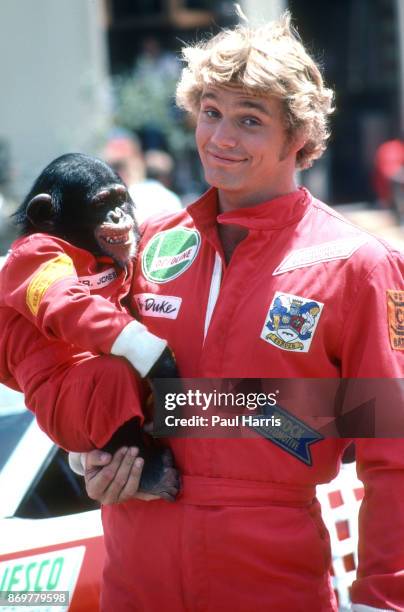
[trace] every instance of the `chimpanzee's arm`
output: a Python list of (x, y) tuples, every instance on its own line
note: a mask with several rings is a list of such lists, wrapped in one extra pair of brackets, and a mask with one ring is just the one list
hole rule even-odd
[(148, 332), (147, 328), (136, 320), (126, 312), (117, 308), (112, 302), (102, 296), (91, 293), (87, 287), (79, 282), (72, 255), (68, 250), (69, 245), (58, 238), (41, 234), (34, 234), (21, 240), (8, 258), (0, 274), (0, 288), (6, 305), (16, 310), (40, 329), (45, 336), (52, 339), (57, 338), (82, 349), (96, 353), (113, 354), (126, 357), (143, 378), (160, 356), (166, 346), (166, 341)]

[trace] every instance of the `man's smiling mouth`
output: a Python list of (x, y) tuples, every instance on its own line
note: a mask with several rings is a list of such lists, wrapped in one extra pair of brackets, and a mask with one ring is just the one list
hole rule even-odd
[(240, 163), (246, 161), (246, 158), (237, 158), (225, 155), (214, 153), (209, 151), (208, 150), (207, 155), (215, 161), (219, 163), (228, 164), (230, 165)]

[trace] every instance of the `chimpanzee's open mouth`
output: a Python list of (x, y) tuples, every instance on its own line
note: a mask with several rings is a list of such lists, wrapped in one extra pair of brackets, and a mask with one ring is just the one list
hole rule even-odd
[(120, 219), (120, 224), (108, 223), (102, 224), (96, 231), (96, 238), (102, 242), (112, 246), (128, 246), (134, 241), (134, 221), (128, 216), (125, 218)]
[(123, 218), (121, 218), (119, 223), (104, 223), (95, 230), (95, 238), (102, 253), (113, 258), (118, 265), (125, 266), (127, 262), (135, 256), (136, 252), (137, 238), (137, 234), (135, 222), (127, 215)]
[(128, 233), (121, 234), (117, 236), (118, 235), (100, 235), (101, 239), (109, 244), (114, 245), (121, 245), (130, 244), (132, 241), (130, 232), (126, 232)]

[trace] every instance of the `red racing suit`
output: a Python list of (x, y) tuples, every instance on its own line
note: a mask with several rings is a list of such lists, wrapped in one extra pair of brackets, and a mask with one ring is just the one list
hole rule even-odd
[[(134, 307), (153, 333), (165, 337), (174, 351), (183, 378), (277, 378), (402, 377), (404, 360), (402, 327), (403, 261), (398, 252), (357, 228), (303, 189), (271, 201), (218, 215), (216, 190), (212, 189), (184, 212), (150, 221), (144, 229), (132, 293)], [(342, 454), (350, 440), (326, 438), (311, 445), (311, 466), (267, 439), (177, 438), (167, 438), (183, 478), (183, 490), (176, 503), (131, 501), (103, 508), (107, 560), (102, 601), (102, 610), (193, 612), (249, 612), (256, 610), (283, 612), (327, 612), (337, 609), (329, 578), (330, 557), (329, 540), (315, 496), (315, 485), (330, 481), (338, 471)], [(361, 512), (359, 574), (352, 591), (353, 601), (378, 608), (404, 611), (404, 444), (402, 440), (357, 439), (357, 467), (367, 489)], [(249, 230), (246, 238), (239, 243), (226, 266), (216, 224), (236, 224)]]
[(110, 354), (117, 338), (129, 326), (137, 325), (125, 306), (131, 283), (133, 262), (125, 270), (117, 267), (109, 257), (97, 258), (87, 251), (73, 246), (66, 241), (44, 234), (37, 233), (15, 241), (0, 275), (0, 382), (24, 392), (26, 404), (35, 414), (39, 424), (58, 445), (70, 450), (87, 450), (104, 445), (120, 424), (135, 416), (142, 418), (141, 407), (141, 386), (134, 370), (128, 361)]

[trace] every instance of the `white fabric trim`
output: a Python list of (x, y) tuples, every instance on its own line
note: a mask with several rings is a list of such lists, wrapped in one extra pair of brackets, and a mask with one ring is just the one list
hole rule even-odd
[(120, 333), (117, 337), (111, 349), (111, 354), (125, 357), (133, 366), (137, 370), (141, 377), (145, 377), (162, 353), (167, 345), (166, 341), (149, 332), (144, 325), (134, 320), (129, 323)]
[(85, 453), (75, 452), (68, 452), (68, 458), (69, 466), (73, 472), (79, 475), (84, 476), (85, 472)]
[(390, 609), (382, 608), (377, 608), (362, 604), (352, 604), (352, 609), (351, 607), (352, 612), (394, 612)]
[(205, 320), (204, 333), (204, 338), (205, 340), (209, 327), (210, 323), (213, 313), (219, 294), (221, 281), (222, 271), (222, 264), (220, 256), (216, 252), (215, 257), (215, 261), (211, 281), (207, 308)]

